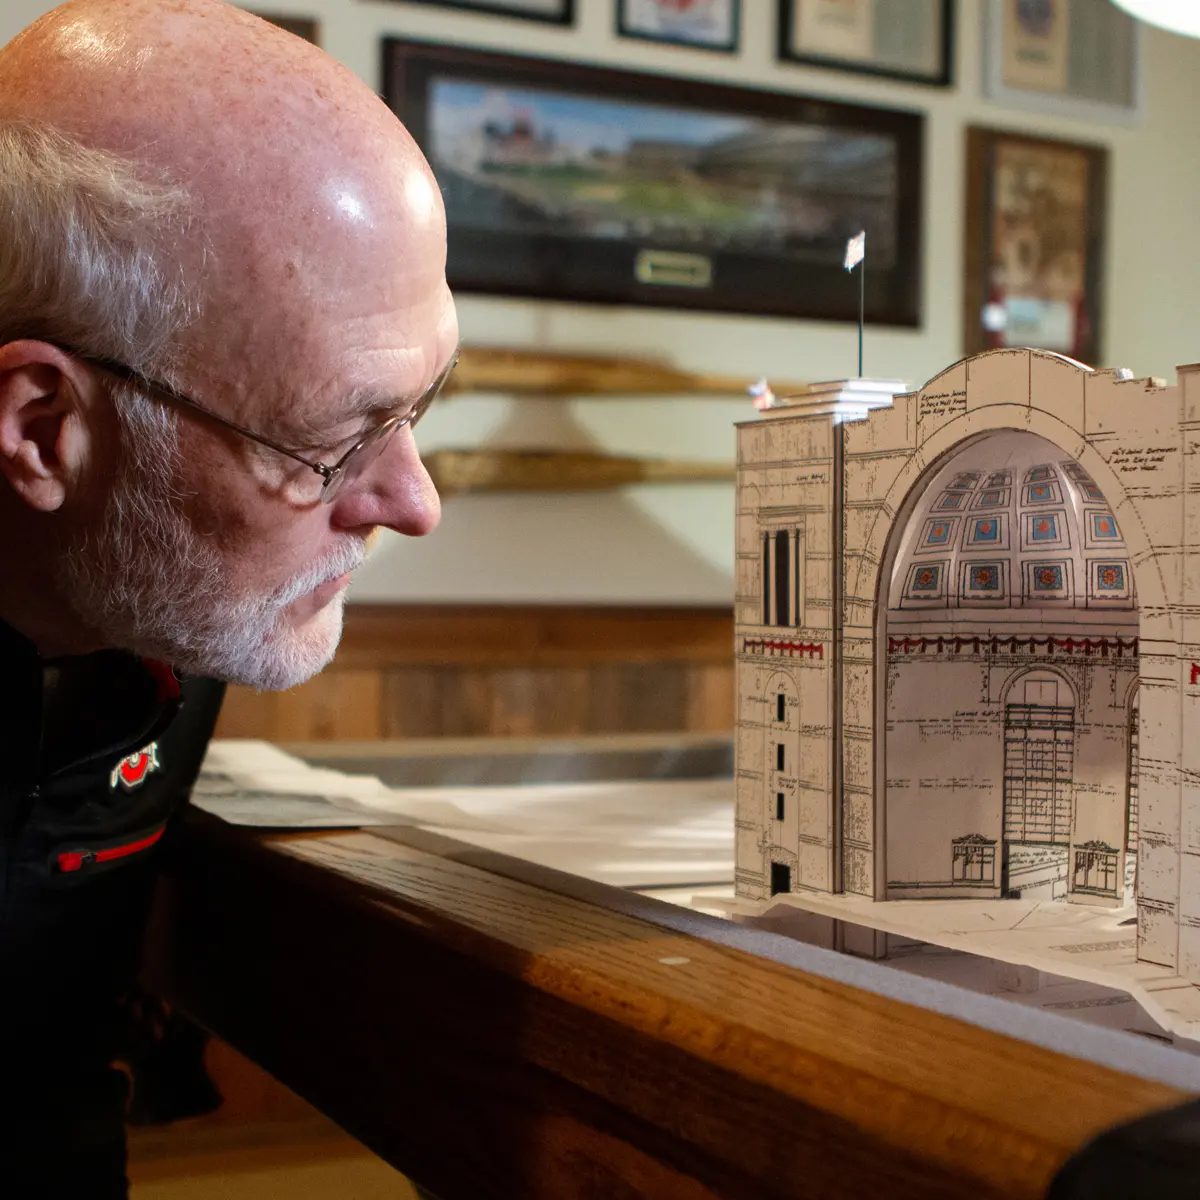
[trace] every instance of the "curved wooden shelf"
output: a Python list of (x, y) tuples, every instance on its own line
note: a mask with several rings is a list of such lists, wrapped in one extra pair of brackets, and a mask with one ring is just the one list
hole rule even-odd
[[(459, 362), (448, 383), (446, 395), (474, 392), (497, 392), (512, 395), (539, 396), (707, 396), (730, 399), (747, 398), (747, 389), (755, 380), (741, 376), (687, 371), (656, 359), (611, 355), (568, 353), (467, 345), (462, 348)], [(803, 390), (806, 384), (782, 383), (773, 386), (777, 393)]]

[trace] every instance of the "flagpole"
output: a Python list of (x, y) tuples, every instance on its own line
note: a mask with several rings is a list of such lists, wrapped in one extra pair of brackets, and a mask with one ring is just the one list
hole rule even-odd
[(859, 263), (860, 281), (859, 331), (858, 348), (858, 378), (863, 378), (863, 352), (865, 317), (865, 258)]
[(860, 278), (859, 301), (858, 378), (863, 378), (863, 360), (865, 317), (865, 248), (866, 232), (863, 230), (847, 241), (843, 266), (852, 274), (855, 268), (859, 269)]

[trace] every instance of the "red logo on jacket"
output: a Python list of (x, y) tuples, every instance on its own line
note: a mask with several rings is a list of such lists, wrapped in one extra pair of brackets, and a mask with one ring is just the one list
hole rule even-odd
[(119, 786), (128, 791), (133, 791), (142, 785), (150, 774), (161, 769), (157, 751), (157, 743), (153, 742), (141, 750), (121, 760), (111, 773), (111, 786), (114, 790)]

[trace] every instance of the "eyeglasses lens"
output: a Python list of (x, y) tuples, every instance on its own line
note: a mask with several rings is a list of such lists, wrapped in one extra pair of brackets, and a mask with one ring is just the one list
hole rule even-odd
[(331, 502), (342, 489), (353, 484), (381, 455), (389, 439), (400, 425), (399, 420), (393, 419), (386, 422), (373, 432), (344, 462), (340, 471), (323, 489), (322, 498), (326, 503)]
[(391, 436), (402, 426), (414, 427), (442, 392), (458, 360), (457, 353), (441, 376), (418, 401), (409, 414), (386, 421), (365, 440), (345, 461), (340, 472), (323, 487), (322, 498), (325, 503), (331, 502), (343, 488), (352, 484), (379, 458)]

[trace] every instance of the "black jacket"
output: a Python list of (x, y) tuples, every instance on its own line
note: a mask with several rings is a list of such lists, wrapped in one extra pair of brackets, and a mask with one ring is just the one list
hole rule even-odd
[(36, 1197), (63, 1195), (73, 1173), (75, 1195), (103, 1197), (124, 1195), (123, 1139), (120, 1128), (120, 1080), (110, 1069), (118, 1037), (119, 1000), (133, 988), (159, 852), (197, 774), (219, 708), (221, 687), (202, 680), (179, 682), (169, 668), (115, 650), (47, 663), (26, 639), (0, 622), (0, 1118), (0, 1189), (7, 1195)]

